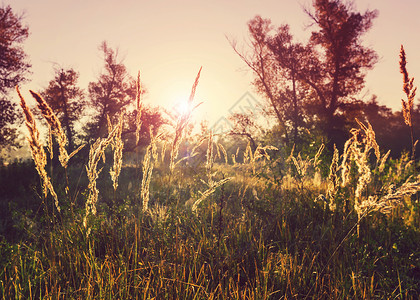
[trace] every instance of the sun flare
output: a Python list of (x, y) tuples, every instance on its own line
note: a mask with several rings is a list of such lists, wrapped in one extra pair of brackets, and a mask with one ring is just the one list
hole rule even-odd
[(186, 96), (182, 95), (182, 96), (177, 97), (173, 108), (175, 114), (178, 115), (187, 115), (190, 111), (191, 113), (191, 106), (188, 101), (188, 99)]
[(188, 103), (188, 99), (184, 98), (179, 98), (179, 100), (175, 102), (174, 110), (177, 115), (184, 115), (188, 114), (191, 110), (190, 106)]

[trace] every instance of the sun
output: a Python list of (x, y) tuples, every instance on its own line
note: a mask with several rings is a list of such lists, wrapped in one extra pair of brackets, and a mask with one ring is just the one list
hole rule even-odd
[(174, 113), (177, 115), (187, 115), (191, 112), (192, 108), (188, 100), (188, 96), (184, 95), (179, 95), (181, 96), (177, 96), (174, 101), (173, 112)]

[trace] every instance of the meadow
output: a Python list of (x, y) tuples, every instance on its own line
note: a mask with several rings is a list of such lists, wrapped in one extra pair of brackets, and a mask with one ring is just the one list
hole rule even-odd
[[(31, 92), (50, 129), (46, 145), (42, 143), (35, 119), (25, 100), (19, 93), (25, 118), (33, 161), (15, 162), (1, 168), (0, 173), (4, 198), (1, 204), (0, 290), (2, 299), (376, 299), (418, 299), (420, 295), (420, 208), (418, 198), (420, 179), (415, 163), (407, 152), (397, 159), (390, 158), (387, 149), (379, 149), (371, 124), (358, 121), (341, 153), (335, 147), (330, 152), (325, 145), (316, 140), (303, 150), (289, 149), (276, 144), (275, 134), (254, 148), (245, 142), (226, 145), (223, 137), (208, 131), (195, 134), (187, 134), (191, 115), (195, 111), (194, 95), (198, 82), (198, 75), (188, 101), (190, 109), (181, 115), (164, 131), (150, 130), (150, 142), (146, 148), (129, 156), (123, 152), (124, 144), (121, 135), (124, 125), (123, 113), (115, 124), (108, 123), (108, 136), (67, 154), (65, 135), (59, 121), (42, 97)], [(141, 113), (140, 91), (137, 96), (137, 111)], [(140, 130), (142, 120), (138, 116), (136, 127)]]

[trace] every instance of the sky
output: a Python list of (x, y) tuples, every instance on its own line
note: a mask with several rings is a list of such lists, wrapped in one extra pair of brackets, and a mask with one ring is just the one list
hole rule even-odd
[[(131, 75), (135, 76), (140, 70), (142, 82), (148, 92), (144, 100), (148, 104), (162, 106), (172, 110), (183, 99), (187, 99), (199, 68), (203, 68), (196, 94), (196, 102), (203, 102), (196, 112), (213, 124), (220, 118), (228, 116), (233, 105), (245, 95), (250, 95), (258, 101), (262, 101), (251, 86), (253, 76), (233, 50), (227, 38), (236, 40), (239, 46), (247, 42), (247, 22), (256, 15), (271, 19), (274, 25), (289, 24), (297, 41), (305, 42), (311, 33), (310, 21), (302, 8), (311, 8), (312, 0), (241, 0), (223, 1), (179, 0), (175, 1), (111, 0), (3, 0), (3, 5), (10, 5), (15, 13), (24, 13), (24, 23), (29, 26), (30, 35), (23, 45), (32, 65), (30, 82), (21, 86), (24, 95), (28, 95), (28, 89), (43, 90), (54, 76), (53, 67), (73, 68), (80, 73), (79, 86), (87, 90), (88, 83), (96, 80), (103, 67), (103, 58), (98, 48), (102, 41), (107, 41), (111, 47), (117, 48)], [(420, 78), (420, 44), (417, 33), (420, 28), (420, 0), (354, 0), (356, 10), (361, 11), (377, 9), (379, 13), (370, 31), (363, 37), (364, 45), (372, 47), (380, 58), (375, 68), (368, 72), (366, 86), (360, 97), (367, 100), (374, 94), (378, 96), (378, 102), (396, 110), (400, 109), (402, 93), (402, 77), (399, 72), (398, 57), (401, 43), (405, 48), (408, 62), (407, 66), (409, 75)]]

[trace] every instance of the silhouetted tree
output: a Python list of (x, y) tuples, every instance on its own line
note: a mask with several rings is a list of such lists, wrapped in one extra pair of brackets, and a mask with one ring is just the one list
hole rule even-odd
[(0, 148), (9, 145), (16, 145), (15, 141), (16, 135), (16, 129), (10, 126), (16, 121), (18, 117), (15, 111), (15, 104), (10, 102), (8, 95), (9, 89), (24, 81), (31, 65), (27, 62), (27, 57), (21, 44), (25, 41), (29, 34), (27, 26), (22, 25), (22, 15), (15, 14), (10, 6), (4, 6), (0, 8)]
[(308, 15), (317, 27), (307, 44), (293, 42), (292, 36), (287, 25), (283, 25), (276, 29), (271, 25), (271, 21), (257, 16), (248, 23), (251, 40), (251, 54), (246, 54), (238, 51), (236, 45), (232, 43), (233, 48), (253, 71), (255, 75), (254, 84), (259, 92), (267, 98), (281, 126), (286, 128), (285, 138), (286, 144), (289, 139), (288, 129), (293, 132), (293, 143), (298, 140), (299, 128), (308, 127), (309, 121), (315, 121), (328, 138), (331, 148), (334, 143), (341, 144), (347, 139), (343, 126), (348, 121), (347, 114), (360, 106), (355, 97), (363, 88), (366, 71), (372, 68), (377, 59), (375, 52), (361, 44), (361, 36), (370, 29), (373, 20), (377, 15), (376, 11), (368, 11), (363, 14), (353, 11), (350, 2), (345, 4), (342, 0), (314, 0), (313, 5), (314, 11), (306, 10)]
[(103, 137), (107, 132), (107, 115), (114, 122), (120, 113), (131, 104), (134, 104), (136, 92), (136, 83), (132, 76), (130, 76), (123, 62), (118, 59), (118, 51), (109, 48), (106, 42), (103, 42), (99, 48), (103, 52), (104, 58), (104, 72), (99, 76), (97, 81), (89, 83), (88, 91), (90, 100), (90, 106), (94, 112), (90, 121), (87, 125), (87, 139), (95, 139), (99, 137)]
[(142, 109), (141, 118), (141, 123), (140, 138), (138, 144), (136, 144), (135, 131), (136, 133), (136, 110), (127, 113), (125, 124), (125, 126), (122, 133), (122, 137), (124, 141), (124, 152), (131, 152), (135, 151), (137, 147), (144, 148), (150, 144), (150, 127), (154, 135), (156, 135), (162, 125), (168, 123), (162, 115), (161, 110), (157, 107), (152, 107), (145, 104)]
[(282, 93), (283, 105), (287, 119), (292, 123), (291, 129), (293, 134), (293, 141), (295, 144), (299, 142), (299, 129), (309, 126), (305, 123), (309, 120), (304, 115), (305, 103), (310, 95), (309, 88), (305, 81), (300, 80), (301, 73), (306, 72), (306, 68), (311, 64), (311, 52), (309, 48), (300, 43), (294, 42), (288, 25), (283, 25), (276, 29), (275, 37), (269, 37), (267, 41), (269, 49), (273, 52), (276, 61), (276, 65), (281, 71), (281, 77), (283, 81), (283, 89)]
[(9, 99), (2, 95), (0, 101), (0, 149), (8, 145), (13, 146), (18, 146), (15, 140), (17, 137), (16, 128), (11, 127), (12, 124), (15, 123), (18, 118), (15, 108), (15, 104), (10, 102)]
[(345, 105), (353, 101), (352, 96), (356, 95), (364, 87), (365, 71), (371, 69), (377, 60), (377, 55), (373, 50), (362, 45), (360, 37), (371, 28), (373, 19), (377, 16), (377, 11), (367, 11), (363, 14), (353, 11), (351, 2), (345, 3), (340, 0), (317, 0), (313, 1), (314, 12), (306, 11), (311, 18), (318, 27), (318, 31), (313, 31), (309, 43), (317, 59), (316, 63), (310, 65), (316, 67), (303, 71), (300, 78), (313, 88), (317, 96), (320, 110), (318, 112), (325, 131), (331, 143), (336, 142), (343, 133), (342, 129), (336, 126), (340, 113), (345, 113)]
[(401, 115), (399, 112), (393, 113), (392, 110), (384, 105), (379, 104), (376, 96), (373, 96), (368, 102), (364, 104), (363, 111), (363, 116), (359, 119), (369, 121), (375, 132), (378, 144), (382, 150), (386, 151), (391, 150), (391, 157), (400, 157), (401, 153), (409, 144), (409, 140), (407, 134), (403, 131), (405, 130), (403, 121), (401, 119)]
[[(253, 84), (258, 92), (267, 99), (269, 108), (268, 112), (273, 114), (282, 128), (284, 128), (284, 140), (287, 145), (290, 141), (290, 131), (293, 131), (293, 142), (296, 142), (297, 138), (298, 128), (301, 122), (301, 108), (299, 104), (301, 97), (299, 89), (300, 85), (297, 81), (294, 70), (296, 66), (294, 59), (289, 62), (292, 70), (280, 67), (278, 63), (276, 54), (273, 50), (271, 41), (274, 28), (269, 19), (264, 19), (258, 16), (248, 22), (248, 27), (250, 35), (250, 52), (240, 51), (234, 41), (230, 42), (235, 51), (255, 74), (255, 78)], [(298, 45), (292, 43), (292, 37), (289, 33), (288, 26), (284, 26), (279, 29), (278, 43), (283, 42), (288, 55), (297, 58), (293, 53), (300, 50)], [(292, 127), (289, 131), (290, 123), (292, 123)]]
[(258, 141), (257, 136), (259, 132), (261, 134), (262, 130), (254, 120), (255, 117), (253, 113), (246, 114), (244, 113), (235, 113), (228, 118), (234, 124), (230, 131), (228, 135), (235, 136), (245, 137), (250, 144), (253, 151), (256, 151)]
[(58, 117), (66, 133), (68, 141), (68, 151), (71, 152), (74, 150), (75, 136), (75, 123), (81, 120), (83, 110), (85, 109), (87, 103), (85, 99), (83, 90), (77, 86), (79, 75), (74, 69), (69, 69), (65, 70), (61, 68), (55, 69), (55, 75), (54, 79), (50, 81), (48, 87), (41, 94), (53, 110)]

